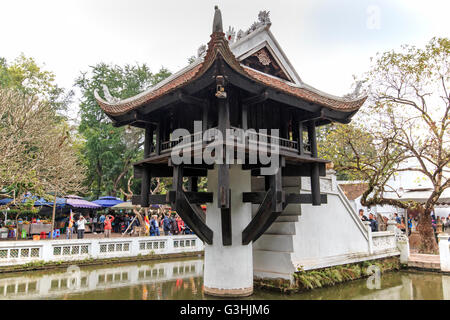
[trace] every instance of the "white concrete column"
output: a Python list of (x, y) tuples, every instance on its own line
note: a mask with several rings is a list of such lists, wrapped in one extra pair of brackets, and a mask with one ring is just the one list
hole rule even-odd
[(450, 256), (449, 241), (450, 235), (448, 234), (440, 234), (438, 235), (439, 243), (440, 264), (442, 272), (443, 271), (450, 272)]
[(252, 216), (252, 212), (251, 203), (242, 203), (242, 192), (251, 192), (251, 170), (243, 171), (240, 165), (230, 165), (231, 210), (232, 242), (231, 246), (222, 246), (221, 219), (221, 211), (218, 207), (218, 172), (217, 167), (213, 170), (208, 170), (208, 191), (214, 193), (213, 202), (207, 205), (206, 220), (208, 227), (213, 230), (213, 245), (205, 244), (204, 273), (204, 290), (206, 294), (221, 296), (247, 296), (253, 293), (253, 271), (252, 244), (246, 245), (242, 245), (242, 232), (251, 220)]
[(373, 254), (373, 244), (372, 233), (370, 223), (370, 221), (365, 221), (363, 222), (366, 227), (368, 236), (368, 248), (369, 254)]

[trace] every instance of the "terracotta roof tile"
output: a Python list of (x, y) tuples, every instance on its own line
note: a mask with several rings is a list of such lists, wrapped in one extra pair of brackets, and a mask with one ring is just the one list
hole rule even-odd
[(368, 184), (366, 183), (347, 183), (343, 184), (339, 184), (340, 188), (341, 188), (348, 199), (349, 200), (354, 200), (356, 199), (364, 193), (368, 188)]
[(289, 85), (284, 81), (242, 66), (231, 51), (227, 41), (223, 32), (216, 32), (211, 35), (211, 39), (208, 44), (208, 50), (203, 62), (179, 75), (169, 82), (160, 87), (145, 94), (139, 95), (135, 97), (114, 103), (107, 102), (97, 96), (97, 100), (100, 106), (108, 115), (115, 116), (121, 115), (133, 110), (158, 98), (193, 81), (207, 71), (214, 62), (219, 54), (234, 70), (247, 77), (262, 84), (273, 88), (302, 99), (309, 102), (321, 105), (330, 109), (348, 112), (358, 110), (367, 98), (363, 98), (355, 101), (345, 101), (333, 99), (307, 89)]

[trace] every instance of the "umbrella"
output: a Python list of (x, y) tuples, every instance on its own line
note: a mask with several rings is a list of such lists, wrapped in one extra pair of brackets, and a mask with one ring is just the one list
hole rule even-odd
[[(41, 197), (41, 198), (35, 201), (34, 205), (37, 206), (52, 206), (54, 205), (54, 201), (48, 201)], [(66, 200), (67, 199), (63, 198), (56, 197), (56, 207), (61, 208), (65, 206), (66, 204)]]
[(91, 201), (103, 207), (107, 208), (112, 207), (116, 205), (125, 202), (120, 199), (115, 197), (109, 196), (104, 196), (106, 197), (102, 197), (97, 200)]
[(123, 202), (111, 207), (111, 209), (116, 210), (133, 210), (135, 208), (140, 208), (140, 205), (134, 205), (130, 202), (126, 201), (128, 202)]
[(66, 202), (68, 206), (69, 205), (75, 208), (82, 208), (95, 209), (99, 209), (102, 207), (101, 206), (95, 203), (87, 201), (78, 196), (72, 195), (70, 195), (65, 198), (67, 198)]
[(0, 205), (6, 205), (13, 201), (13, 199), (11, 198), (6, 198), (4, 199), (0, 199)]

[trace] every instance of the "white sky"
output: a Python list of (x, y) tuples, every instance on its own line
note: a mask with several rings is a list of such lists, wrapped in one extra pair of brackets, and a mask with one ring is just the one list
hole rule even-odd
[[(195, 55), (199, 46), (208, 42), (211, 31), (215, 4), (220, 6), (225, 30), (231, 25), (237, 30), (245, 30), (256, 20), (259, 10), (269, 10), (272, 23), (271, 30), (296, 69), (303, 81), (323, 91), (340, 96), (351, 91), (352, 75), (359, 75), (368, 69), (370, 60), (376, 53), (398, 48), (402, 44), (413, 44), (422, 46), (434, 36), (449, 36), (450, 30), (450, 1), (424, 0), (331, 0), (289, 1), (197, 0), (193, 1), (107, 0), (0, 0), (0, 56), (10, 61), (22, 53), (36, 59), (38, 63), (56, 74), (57, 83), (62, 87), (71, 88), (76, 77), (90, 66), (100, 62), (113, 63), (120, 65), (146, 62), (155, 73), (162, 65), (174, 72), (186, 65), (188, 57)], [(72, 115), (76, 115), (76, 102), (72, 107)]]

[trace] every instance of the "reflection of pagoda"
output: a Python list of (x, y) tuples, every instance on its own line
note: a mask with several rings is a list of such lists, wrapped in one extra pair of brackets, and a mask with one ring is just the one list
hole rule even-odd
[[(135, 177), (142, 179), (141, 196), (134, 196), (133, 203), (146, 207), (152, 204), (169, 203), (205, 243), (205, 292), (220, 295), (245, 295), (252, 292), (252, 245), (270, 226), (289, 203), (311, 203), (316, 206), (326, 202), (326, 195), (320, 195), (319, 176), (325, 176), (325, 161), (317, 157), (316, 127), (333, 122), (348, 123), (366, 99), (350, 100), (325, 94), (303, 83), (290, 63), (269, 29), (271, 24), (267, 12), (261, 12), (258, 21), (246, 32), (239, 31), (236, 36), (231, 30), (226, 35), (223, 31), (221, 13), (216, 7), (211, 38), (207, 48), (200, 48), (197, 60), (157, 85), (134, 97), (118, 101), (105, 90), (106, 101), (96, 93), (97, 102), (117, 126), (130, 125), (145, 129), (144, 159), (134, 164)], [(285, 193), (282, 189), (282, 178), (309, 176), (311, 180), (311, 194)], [(155, 177), (173, 177), (173, 189), (166, 195), (149, 195), (150, 179)], [(214, 150), (208, 153), (219, 160), (233, 158), (243, 159), (244, 163), (217, 161), (213, 163), (205, 161), (204, 156), (219, 134), (224, 138), (222, 145), (228, 147), (221, 153)], [(268, 173), (267, 168), (274, 165), (251, 157), (262, 146), (270, 150), (270, 160), (276, 159), (276, 170)], [(251, 192), (251, 176), (265, 175), (265, 192)], [(198, 177), (208, 177), (208, 192), (197, 192)], [(173, 160), (174, 150), (188, 160), (180, 163)], [(176, 137), (174, 130), (185, 128), (190, 133)], [(189, 178), (189, 191), (183, 191), (183, 177)], [(256, 214), (252, 217), (251, 204), (260, 204)], [(208, 202), (207, 215), (198, 206)], [(279, 129), (279, 135), (275, 135), (271, 129)], [(261, 129), (267, 129), (270, 134), (261, 133)], [(222, 279), (224, 272), (228, 274), (227, 280)], [(201, 126), (196, 125), (193, 121), (201, 121)]]

